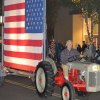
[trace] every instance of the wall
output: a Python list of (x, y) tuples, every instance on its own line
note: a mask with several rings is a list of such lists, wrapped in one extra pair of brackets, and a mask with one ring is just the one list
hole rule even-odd
[(55, 29), (55, 33), (54, 38), (55, 36), (56, 41), (63, 42), (64, 45), (66, 41), (66, 40), (71, 39), (72, 39), (72, 15), (69, 14), (69, 9), (65, 7), (61, 7), (58, 13), (57, 23), (56, 24)]

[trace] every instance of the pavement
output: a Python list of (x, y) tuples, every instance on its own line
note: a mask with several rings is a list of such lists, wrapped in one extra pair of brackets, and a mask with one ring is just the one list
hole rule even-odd
[[(32, 83), (31, 79), (19, 76), (6, 76), (5, 78), (5, 82), (3, 86), (1, 87), (0, 88), (0, 100), (61, 100), (60, 93), (60, 88), (55, 88), (55, 90), (53, 94), (53, 96), (44, 98), (40, 98), (37, 94), (33, 83)], [(76, 100), (100, 100), (100, 92), (96, 92), (98, 93), (93, 93), (83, 97), (81, 95), (80, 97), (78, 96), (77, 95)]]

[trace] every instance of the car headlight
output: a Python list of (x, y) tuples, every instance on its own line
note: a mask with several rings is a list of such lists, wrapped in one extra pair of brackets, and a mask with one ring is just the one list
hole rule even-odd
[(95, 65), (92, 67), (93, 71), (100, 71), (100, 66), (99, 65)]

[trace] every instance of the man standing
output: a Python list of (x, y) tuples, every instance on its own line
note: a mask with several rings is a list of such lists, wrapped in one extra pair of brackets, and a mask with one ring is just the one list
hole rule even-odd
[(75, 56), (76, 58), (76, 56), (79, 57), (80, 55), (80, 54), (77, 50), (72, 48), (73, 44), (72, 46), (72, 41), (70, 40), (69, 39), (66, 43), (67, 48), (62, 51), (61, 54), (61, 61), (62, 67), (64, 74), (65, 77), (68, 81), (68, 68), (67, 63), (70, 61), (68, 59), (72, 57), (73, 57), (73, 61)]
[(85, 41), (81, 42), (83, 43), (82, 46), (82, 54), (84, 54), (86, 47), (87, 49), (87, 43), (86, 45)]

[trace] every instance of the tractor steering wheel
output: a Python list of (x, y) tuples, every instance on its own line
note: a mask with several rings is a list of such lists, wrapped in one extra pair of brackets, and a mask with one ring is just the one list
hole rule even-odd
[(79, 60), (79, 56), (77, 55), (73, 56), (72, 56), (68, 58), (68, 62), (70, 62), (74, 61)]

